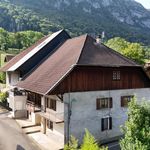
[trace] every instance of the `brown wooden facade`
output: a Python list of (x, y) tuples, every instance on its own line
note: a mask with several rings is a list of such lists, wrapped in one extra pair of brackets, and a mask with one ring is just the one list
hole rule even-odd
[[(147, 76), (145, 72), (143, 71), (141, 67), (98, 67), (94, 66), (90, 67), (86, 66), (77, 66), (57, 87), (49, 94), (61, 94), (71, 92), (78, 92), (89, 91), (108, 90), (125, 89), (144, 88), (150, 87), (150, 80)], [(120, 72), (120, 75), (119, 80), (113, 80), (113, 74), (115, 71), (118, 72)]]
[(36, 93), (27, 91), (27, 104), (31, 103), (33, 106), (38, 107), (40, 108), (41, 106), (41, 95)]

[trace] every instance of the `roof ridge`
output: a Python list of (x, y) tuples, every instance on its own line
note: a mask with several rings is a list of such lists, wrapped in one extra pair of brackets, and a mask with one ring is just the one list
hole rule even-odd
[(78, 64), (82, 55), (84, 47), (85, 47), (87, 41), (88, 35), (89, 34), (86, 34), (81, 36), (85, 36), (85, 40), (82, 48), (79, 56), (76, 61), (76, 64)]

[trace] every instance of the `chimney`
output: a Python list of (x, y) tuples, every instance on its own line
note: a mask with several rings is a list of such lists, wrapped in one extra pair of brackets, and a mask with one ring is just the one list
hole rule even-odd
[(99, 44), (101, 43), (101, 38), (100, 37), (102, 36), (98, 35), (96, 38), (96, 43), (100, 43)]
[(99, 44), (104, 42), (105, 34), (104, 30), (102, 33), (102, 34), (97, 36), (96, 38), (96, 42), (99, 43)]

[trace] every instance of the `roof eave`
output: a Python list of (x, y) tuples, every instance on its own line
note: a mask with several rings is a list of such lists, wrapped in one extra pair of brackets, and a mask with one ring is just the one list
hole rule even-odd
[(52, 86), (51, 87), (44, 95), (46, 95), (52, 91), (64, 78), (66, 78), (67, 75), (71, 73), (70, 72), (76, 67), (74, 66), (78, 66), (75, 64), (71, 66), (71, 67), (60, 79)]

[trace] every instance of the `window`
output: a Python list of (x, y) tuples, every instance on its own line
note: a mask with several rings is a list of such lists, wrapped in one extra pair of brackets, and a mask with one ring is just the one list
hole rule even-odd
[(128, 104), (134, 96), (122, 96), (121, 99), (121, 107), (128, 107)]
[(101, 123), (101, 130), (103, 131), (107, 130), (111, 130), (112, 128), (112, 117), (105, 117), (107, 118), (102, 118)]
[(11, 73), (8, 73), (8, 76), (9, 84), (11, 84)]
[(56, 111), (56, 100), (51, 99), (47, 98), (46, 97), (46, 102), (47, 108), (51, 109), (55, 111)]
[(111, 97), (107, 98), (99, 98), (98, 97), (96, 106), (97, 110), (105, 108), (112, 108), (113, 102)]
[(47, 127), (52, 130), (53, 130), (53, 122), (49, 120), (47, 120)]
[(113, 71), (113, 80), (120, 80), (120, 71)]

